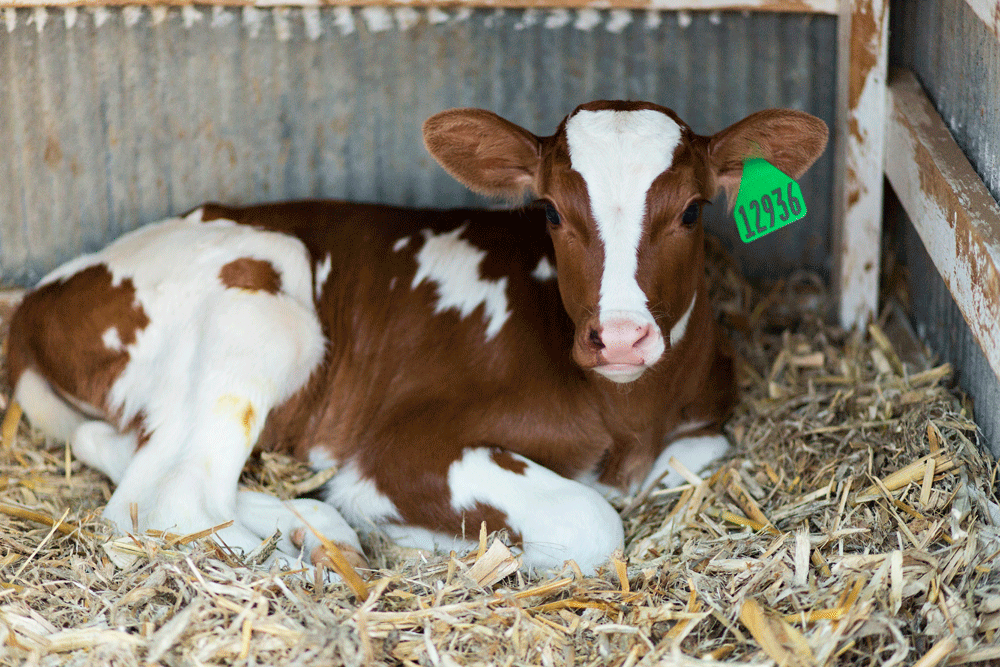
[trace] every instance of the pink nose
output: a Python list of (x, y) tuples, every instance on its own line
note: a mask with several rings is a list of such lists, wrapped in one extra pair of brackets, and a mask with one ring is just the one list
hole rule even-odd
[(641, 365), (650, 361), (650, 354), (656, 346), (655, 333), (651, 324), (623, 318), (613, 318), (602, 322), (601, 331), (591, 330), (590, 341), (599, 352), (600, 357), (606, 364), (618, 364)]

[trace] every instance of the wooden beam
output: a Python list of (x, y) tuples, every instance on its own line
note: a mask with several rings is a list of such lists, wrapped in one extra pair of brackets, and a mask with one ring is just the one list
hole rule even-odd
[(193, 5), (241, 7), (245, 6), (266, 7), (380, 6), (385, 7), (436, 7), (444, 9), (473, 8), (494, 8), (577, 9), (621, 9), (671, 11), (750, 11), (831, 14), (837, 13), (838, 0), (120, 0), (0, 0), (0, 8), (35, 7), (59, 8), (64, 7), (91, 8), (121, 6), (178, 6)]
[(1000, 380), (1000, 208), (954, 139), (911, 72), (895, 72), (889, 86), (890, 113), (886, 121), (887, 153), (885, 172), (890, 182), (996, 375)]
[(837, 169), (834, 191), (834, 224), (832, 249), (834, 256), (834, 287), (838, 296), (839, 320), (844, 327), (861, 326), (877, 310), (882, 217), (885, 87), (888, 57), (888, 0), (842, 0), (838, 32), (838, 107), (835, 147)]
[(1000, 41), (1000, 3), (996, 0), (965, 0), (968, 5), (996, 38)]

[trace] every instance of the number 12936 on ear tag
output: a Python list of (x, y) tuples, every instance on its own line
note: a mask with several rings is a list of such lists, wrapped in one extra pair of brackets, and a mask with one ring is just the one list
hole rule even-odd
[(745, 161), (734, 212), (735, 220), (742, 240), (747, 243), (796, 221), (805, 216), (807, 212), (799, 185), (792, 179), (766, 160), (759, 158), (753, 158)]

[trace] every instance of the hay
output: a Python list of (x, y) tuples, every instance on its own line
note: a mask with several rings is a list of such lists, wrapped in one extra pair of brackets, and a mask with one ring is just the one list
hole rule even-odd
[[(340, 583), (309, 582), (296, 573), (254, 571), (203, 536), (113, 536), (98, 515), (111, 490), (107, 480), (70, 459), (62, 443), (44, 443), (22, 422), (11, 447), (0, 452), (0, 663), (42, 665), (320, 664), (677, 665), (955, 665), (1000, 659), (1000, 573), (994, 565), (1000, 549), (1000, 504), (994, 491), (996, 464), (979, 453), (969, 405), (950, 389), (951, 368), (929, 361), (893, 307), (866, 331), (847, 334), (822, 322), (828, 300), (818, 280), (798, 275), (763, 294), (755, 293), (716, 255), (711, 271), (721, 315), (734, 330), (743, 399), (727, 429), (738, 451), (716, 474), (704, 477), (682, 469), (688, 485), (619, 501), (626, 528), (626, 546), (597, 577), (584, 577), (573, 564), (543, 578), (528, 577), (499, 537), (482, 535), (480, 549), (467, 556), (408, 552), (373, 536), (366, 545), (374, 570), (364, 572), (364, 592)], [(243, 482), (287, 498), (316, 488), (326, 479), (281, 455), (266, 455), (249, 464)]]

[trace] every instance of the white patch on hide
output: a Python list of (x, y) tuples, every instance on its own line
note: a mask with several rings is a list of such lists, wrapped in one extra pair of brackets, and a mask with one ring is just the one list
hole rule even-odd
[(102, 335), (102, 342), (107, 349), (114, 351), (121, 351), (125, 349), (125, 345), (121, 339), (119, 331), (116, 326), (110, 326)]
[[(574, 559), (584, 572), (590, 573), (607, 561), (612, 552), (623, 546), (623, 528), (618, 514), (598, 492), (576, 481), (568, 479), (517, 454), (511, 454), (514, 460), (525, 465), (523, 473), (517, 473), (500, 466), (494, 461), (490, 448), (473, 448), (465, 451), (462, 458), (452, 463), (447, 474), (453, 508), (457, 511), (472, 509), (480, 502), (506, 513), (508, 525), (522, 536), (525, 566), (541, 570), (560, 567), (566, 559)], [(479, 527), (466, 527), (474, 536)]]
[(676, 346), (684, 337), (689, 320), (694, 308), (698, 293), (696, 291), (692, 298), (690, 303), (686, 311), (670, 330), (669, 336), (671, 347)]
[[(347, 521), (356, 528), (364, 532), (369, 532), (377, 525), (388, 522), (398, 521), (402, 518), (394, 503), (386, 496), (379, 491), (373, 481), (360, 475), (356, 464), (349, 462), (341, 467), (337, 474), (324, 485), (324, 500), (338, 509)], [(310, 454), (310, 463), (316, 465), (314, 460)]]
[(322, 262), (316, 265), (315, 272), (314, 294), (317, 299), (321, 296), (324, 287), (329, 277), (332, 270), (332, 259), (329, 253), (325, 257)]
[(555, 279), (557, 275), (555, 267), (551, 263), (548, 258), (543, 256), (538, 263), (535, 269), (532, 271), (531, 276), (538, 281), (543, 282)]
[[(653, 484), (664, 472), (669, 471), (658, 485), (669, 488), (685, 483), (685, 479), (669, 465), (669, 458), (674, 457), (693, 473), (698, 475), (717, 459), (731, 451), (731, 446), (726, 438), (720, 435), (680, 438), (671, 443), (658, 457), (642, 485), (643, 489)], [(704, 425), (694, 423), (690, 430), (696, 430)]]
[(415, 257), (418, 267), (411, 285), (411, 290), (426, 280), (436, 283), (438, 298), (434, 313), (440, 313), (450, 309), (457, 309), (463, 319), (467, 317), (480, 306), (484, 307), (487, 322), (486, 339), (490, 340), (499, 332), (510, 315), (506, 293), (507, 277), (494, 280), (481, 278), (480, 266), (487, 253), (460, 237), (465, 229), (464, 225), (450, 232), (435, 234), (429, 230), (422, 231), (426, 242)]

